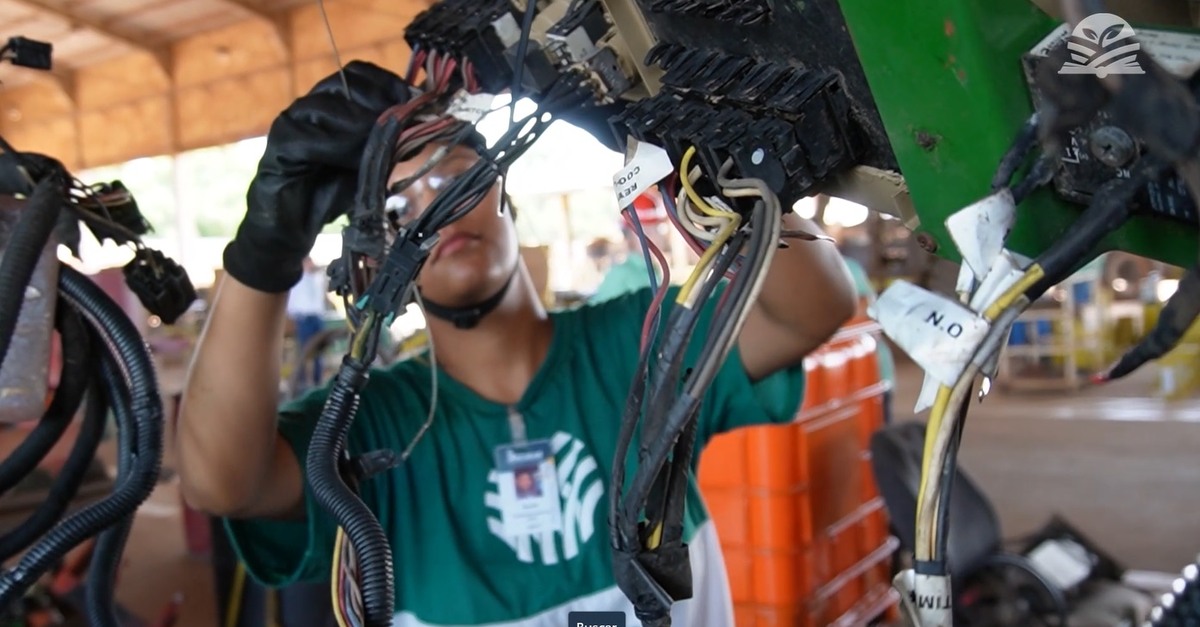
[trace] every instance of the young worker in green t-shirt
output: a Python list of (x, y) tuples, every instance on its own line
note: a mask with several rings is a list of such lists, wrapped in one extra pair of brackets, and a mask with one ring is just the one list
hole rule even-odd
[[(612, 573), (607, 522), (608, 485), (622, 411), (636, 366), (642, 321), (653, 296), (648, 290), (567, 311), (545, 312), (522, 264), (511, 212), (502, 211), (499, 182), (471, 213), (444, 229), (417, 281), (426, 304), (437, 303), (427, 323), (435, 351), (437, 394), (433, 397), (428, 355), (372, 372), (347, 444), (351, 453), (415, 446), (406, 462), (363, 483), (359, 493), (386, 529), (394, 556), (396, 625), (565, 626), (570, 610), (626, 611), (631, 626), (637, 622)], [(190, 373), (178, 434), (179, 468), (185, 499), (196, 508), (225, 518), (230, 539), (253, 577), (270, 587), (329, 578), (335, 535), (333, 520), (315, 503), (304, 479), (305, 454), (326, 389), (279, 409), (278, 384), (287, 295), (321, 227), (351, 206), (355, 172), (367, 135), (379, 114), (406, 94), (402, 79), (370, 64), (352, 63), (346, 69), (352, 102), (335, 74), (296, 102), (272, 125), (265, 154), (248, 192), (248, 214), (225, 254), (226, 279), (221, 283)], [(697, 444), (734, 427), (790, 421), (803, 399), (803, 357), (828, 338), (854, 312), (854, 291), (838, 250), (829, 242), (795, 242), (777, 253), (760, 297), (702, 405)], [(693, 564), (694, 597), (674, 607), (675, 624), (690, 627), (728, 627), (732, 622), (731, 599), (716, 534), (692, 478), (686, 524)], [(500, 485), (496, 451), (521, 441), (546, 443), (556, 468), (508, 487)], [(548, 497), (554, 505), (554, 522), (535, 535), (514, 534), (501, 523), (513, 499)], [(470, 148), (460, 147), (404, 194), (419, 209), (436, 195), (433, 182), (463, 172), (479, 156)], [(482, 302), (494, 305), (465, 329), (442, 317)], [(415, 174), (435, 147), (397, 165), (389, 183)], [(788, 214), (785, 228), (815, 229), (813, 224)]]

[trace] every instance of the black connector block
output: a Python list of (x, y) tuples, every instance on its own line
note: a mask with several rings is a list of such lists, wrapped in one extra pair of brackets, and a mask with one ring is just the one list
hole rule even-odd
[(17, 36), (9, 38), (4, 47), (0, 49), (0, 58), (8, 58), (14, 65), (39, 70), (50, 70), (52, 66), (52, 44)]
[(412, 49), (439, 50), (469, 60), (484, 92), (499, 93), (509, 87), (512, 79), (512, 70), (505, 53), (519, 39), (520, 27), (512, 6), (508, 0), (487, 0), (483, 2), (472, 0), (446, 0), (435, 4), (418, 15), (405, 30), (405, 39)]
[(186, 272), (179, 264), (159, 251), (147, 248), (138, 248), (133, 260), (123, 268), (126, 283), (147, 310), (168, 325), (172, 324), (197, 300), (197, 293)]
[(752, 24), (769, 20), (774, 8), (771, 0), (648, 0), (647, 5), (651, 12), (693, 16), (742, 25)]
[(696, 147), (697, 159), (711, 181), (727, 160), (734, 161), (732, 176), (760, 178), (777, 194), (786, 211), (799, 199), (817, 192), (822, 184), (858, 162), (864, 140), (855, 126), (852, 106), (837, 72), (816, 68), (809, 69), (714, 51), (663, 43), (651, 50), (646, 63), (658, 63), (665, 71), (662, 90), (656, 96), (634, 103), (611, 121), (618, 136), (629, 136), (664, 147), (677, 163), (689, 147)]

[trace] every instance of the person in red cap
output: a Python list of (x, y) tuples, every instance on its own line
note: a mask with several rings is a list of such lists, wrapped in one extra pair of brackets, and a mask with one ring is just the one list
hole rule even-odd
[[(639, 235), (632, 225), (624, 221), (622, 228), (627, 252), (623, 261), (611, 267), (589, 300), (593, 302), (601, 302), (651, 286), (648, 264)], [(656, 190), (652, 189), (635, 198), (634, 207), (643, 234), (670, 259), (669, 250), (668, 224), (664, 206)], [(661, 280), (661, 273), (657, 273), (657, 278)]]

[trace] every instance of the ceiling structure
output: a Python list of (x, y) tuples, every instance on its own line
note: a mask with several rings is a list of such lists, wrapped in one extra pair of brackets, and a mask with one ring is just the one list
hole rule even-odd
[(402, 29), (431, 2), (425, 0), (305, 0), (0, 0), (0, 42), (19, 35), (53, 44), (53, 70), (46, 72), (0, 64), (0, 133), (18, 149), (53, 155), (74, 169), (106, 165), (136, 158), (216, 145), (265, 133), (277, 112), (321, 78), (337, 70), (337, 60), (366, 59), (399, 71), (409, 56)]

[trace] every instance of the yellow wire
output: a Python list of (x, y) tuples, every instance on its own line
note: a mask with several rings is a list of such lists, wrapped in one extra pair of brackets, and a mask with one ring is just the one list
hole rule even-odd
[(692, 145), (685, 153), (682, 159), (680, 177), (681, 183), (691, 203), (707, 215), (727, 220), (726, 224), (720, 229), (708, 248), (704, 251), (692, 272), (681, 286), (675, 303), (691, 307), (690, 296), (696, 285), (712, 265), (715, 258), (723, 245), (730, 239), (741, 223), (741, 216), (735, 212), (715, 209), (695, 192), (688, 173), (688, 166), (697, 149)]
[(691, 307), (690, 296), (697, 283), (712, 264), (721, 247), (726, 243), (738, 227), (740, 222), (740, 218), (731, 220), (728, 224), (720, 230), (709, 247), (704, 252), (694, 269), (682, 285), (676, 299), (677, 304)]
[(704, 213), (710, 216), (717, 217), (723, 217), (738, 216), (735, 212), (719, 210), (714, 208), (695, 192), (688, 174), (690, 162), (696, 151), (696, 147), (692, 146), (685, 152), (681, 162), (680, 168), (681, 172), (680, 178), (681, 184), (692, 203)]
[[(946, 413), (952, 390), (949, 386), (939, 385), (936, 397), (931, 410), (930, 418), (926, 430), (921, 469), (921, 477), (917, 498), (917, 509), (918, 515), (922, 514), (926, 506), (927, 498), (926, 490), (930, 469), (930, 463), (934, 454), (936, 440)], [(925, 525), (918, 524), (916, 534), (916, 549), (918, 556), (925, 555), (932, 556), (933, 542), (933, 529)]]
[(370, 311), (367, 315), (360, 326), (353, 339), (351, 350), (351, 356), (355, 359), (360, 359), (365, 352), (367, 340), (368, 331), (373, 325), (376, 312)]
[(246, 571), (243, 563), (239, 560), (235, 566), (234, 581), (232, 582), (229, 600), (226, 611), (225, 623), (226, 627), (236, 627), (241, 609), (241, 603), (244, 592)]
[[(917, 503), (918, 515), (922, 515), (927, 506), (926, 488), (930, 479), (930, 464), (936, 451), (936, 442), (951, 404), (954, 388), (940, 385), (933, 405), (926, 433)], [(1002, 312), (1024, 295), (1032, 285), (1044, 278), (1046, 272), (1039, 264), (1033, 263), (1017, 281), (983, 311), (982, 315), (989, 322), (994, 322)], [(926, 556), (932, 557), (935, 540), (935, 532), (933, 524), (918, 524), (917, 529), (916, 548)], [(945, 487), (938, 486), (939, 491)]]
[(349, 627), (348, 622), (344, 616), (341, 596), (338, 583), (341, 578), (341, 555), (345, 537), (343, 528), (338, 526), (335, 541), (331, 578), (331, 593), (333, 604), (333, 611), (338, 627)]
[(983, 315), (989, 322), (993, 322), (1005, 309), (1019, 298), (1035, 283), (1044, 278), (1045, 274), (1044, 269), (1036, 263), (1030, 266), (1022, 277), (1007, 290), (993, 303), (984, 310)]
[(661, 542), (661, 538), (663, 531), (663, 522), (661, 521), (656, 524), (649, 537), (647, 538), (646, 547), (651, 550), (656, 550)]

